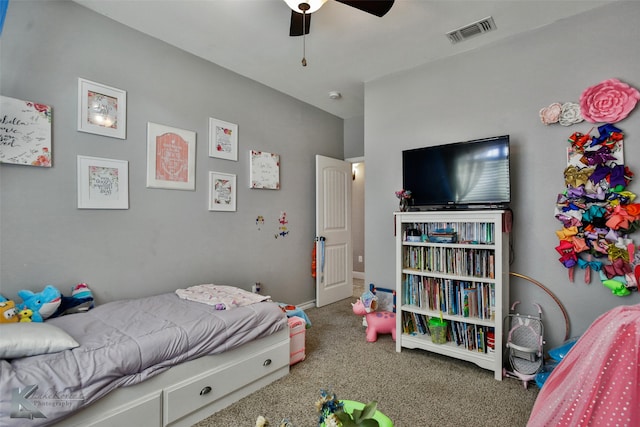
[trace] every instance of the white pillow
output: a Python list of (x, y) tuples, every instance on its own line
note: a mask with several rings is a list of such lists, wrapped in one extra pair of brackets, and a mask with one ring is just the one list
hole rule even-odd
[(49, 353), (59, 352), (68, 349), (74, 348), (80, 346), (77, 342), (63, 330), (53, 325), (40, 322), (19, 322), (17, 323), (6, 323), (0, 324), (0, 358), (5, 359), (10, 359)]

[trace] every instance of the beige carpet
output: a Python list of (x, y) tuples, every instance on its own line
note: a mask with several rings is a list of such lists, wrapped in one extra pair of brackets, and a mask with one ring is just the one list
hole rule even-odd
[(322, 388), (331, 388), (340, 398), (366, 402), (377, 399), (379, 409), (392, 419), (396, 427), (502, 427), (525, 426), (538, 391), (534, 383), (526, 391), (521, 382), (511, 379), (498, 381), (493, 378), (493, 373), (471, 364), (420, 350), (407, 350), (397, 353), (391, 335), (381, 335), (376, 343), (366, 343), (361, 318), (352, 313), (350, 304), (354, 299), (341, 301), (319, 309), (313, 308), (305, 311), (313, 325), (306, 333), (306, 360), (291, 367), (289, 375), (200, 422), (196, 427), (234, 426), (253, 427), (258, 415), (264, 415), (275, 427), (283, 417), (288, 417), (295, 427), (313, 427), (318, 425), (314, 405)]

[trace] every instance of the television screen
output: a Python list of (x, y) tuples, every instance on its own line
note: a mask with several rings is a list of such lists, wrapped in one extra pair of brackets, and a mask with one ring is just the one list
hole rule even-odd
[(409, 205), (417, 208), (446, 206), (458, 207), (503, 207), (510, 203), (510, 174), (509, 135), (490, 138), (407, 150), (402, 152), (403, 168), (403, 188), (412, 192)]

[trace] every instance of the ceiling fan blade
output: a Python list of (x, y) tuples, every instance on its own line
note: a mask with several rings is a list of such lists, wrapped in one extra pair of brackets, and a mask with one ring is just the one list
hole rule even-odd
[(374, 15), (380, 17), (384, 16), (391, 8), (394, 4), (394, 0), (336, 0), (336, 1)]
[(304, 33), (309, 34), (311, 14), (304, 14), (298, 13), (292, 10), (291, 14), (290, 29), (290, 36), (303, 36), (303, 15), (305, 20), (304, 27)]

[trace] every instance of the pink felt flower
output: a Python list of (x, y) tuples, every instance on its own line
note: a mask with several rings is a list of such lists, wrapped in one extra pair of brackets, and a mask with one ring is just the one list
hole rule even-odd
[(635, 108), (636, 104), (640, 99), (640, 91), (617, 79), (608, 79), (594, 86), (587, 88), (582, 94), (580, 98), (580, 105), (582, 116), (588, 121), (594, 123), (598, 122), (615, 123), (620, 121), (627, 117), (630, 112)]
[(555, 123), (559, 121), (562, 108), (561, 104), (556, 102), (551, 104), (547, 107), (542, 108), (539, 112), (540, 117), (543, 124), (547, 125)]

